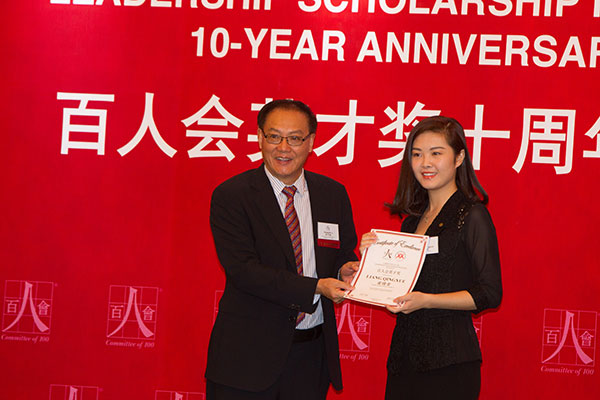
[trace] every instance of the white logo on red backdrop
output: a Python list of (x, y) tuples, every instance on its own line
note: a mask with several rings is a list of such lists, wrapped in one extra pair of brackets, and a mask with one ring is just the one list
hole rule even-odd
[[(51, 322), (51, 318), (53, 299), (53, 290), (54, 284), (50, 282), (24, 281), (7, 280), (5, 283), (5, 291), (2, 324), (2, 339), (6, 340), (37, 341), (49, 341)], [(32, 339), (31, 335), (35, 335), (35, 340)]]
[(544, 309), (544, 322), (542, 352), (542, 364), (556, 364), (564, 366), (577, 367), (594, 367), (595, 363), (594, 358), (597, 327), (597, 313), (590, 311), (581, 311), (549, 309)]
[(98, 400), (99, 389), (98, 387), (88, 386), (64, 385), (59, 385), (52, 384), (50, 387), (50, 400)]
[[(85, 149), (96, 150), (98, 155), (104, 155), (104, 151), (106, 136), (107, 110), (101, 109), (88, 108), (89, 102), (114, 102), (114, 95), (100, 94), (76, 93), (69, 93), (57, 92), (57, 100), (64, 100), (79, 101), (78, 108), (63, 108), (63, 120), (61, 146), (61, 154), (68, 154), (69, 149)], [(98, 122), (85, 125), (81, 125), (81, 117), (88, 118)], [(78, 133), (79, 140), (71, 139), (71, 133)], [(77, 119), (78, 123), (72, 121)]]
[[(193, 129), (186, 129), (186, 137), (197, 137), (202, 139), (195, 147), (188, 151), (189, 158), (204, 157), (224, 157), (229, 161), (236, 157), (221, 139), (238, 139), (238, 131), (229, 131), (211, 130), (203, 129), (199, 130)], [(235, 128), (239, 128), (244, 122), (227, 111), (220, 102), (220, 98), (213, 94), (207, 103), (194, 114), (181, 122), (188, 128), (193, 125), (200, 127), (219, 125), (217, 126), (227, 126), (230, 122)], [(213, 108), (223, 118), (210, 118), (204, 117)], [(211, 143), (214, 139), (219, 139), (215, 144), (219, 150), (204, 150), (205, 147)]]
[[(109, 289), (109, 294), (107, 326), (107, 338), (112, 339), (122, 339), (126, 342), (120, 342), (108, 339), (107, 344), (112, 345), (128, 347), (133, 347), (137, 342), (130, 342), (127, 340), (142, 340), (147, 342), (155, 340), (158, 303), (158, 298), (159, 288), (152, 287), (111, 285)], [(145, 347), (153, 347), (153, 344), (146, 344)]]
[(575, 110), (537, 109), (524, 109), (524, 119), (523, 132), (521, 146), (517, 160), (513, 166), (514, 171), (520, 172), (526, 158), (528, 151), (529, 143), (532, 142), (532, 163), (543, 164), (560, 164), (561, 154), (561, 142), (565, 142), (565, 153), (563, 157), (565, 164), (561, 166), (554, 166), (556, 174), (566, 174), (570, 172), (572, 168), (573, 148), (575, 133)]
[[(520, 173), (530, 152), (532, 164), (548, 164), (559, 165), (564, 158), (564, 164), (554, 167), (556, 174), (567, 174), (571, 172), (573, 164), (576, 110), (548, 109), (527, 109), (523, 110), (523, 127), (520, 151), (512, 169)], [(63, 108), (61, 154), (68, 154), (70, 149), (94, 150), (102, 157), (105, 153), (107, 109), (89, 107), (90, 102), (114, 102), (115, 94), (100, 94), (57, 92), (57, 100), (79, 101), (77, 108)], [(206, 104), (193, 115), (181, 121), (187, 128), (195, 124), (204, 129), (186, 129), (186, 136), (202, 138), (198, 144), (188, 151), (189, 158), (203, 157), (233, 159), (235, 155), (226, 143), (238, 140), (239, 130), (222, 131), (220, 127), (230, 124), (237, 129), (245, 122), (235, 116), (220, 103), (220, 98), (213, 94)], [(424, 104), (417, 101), (409, 113), (405, 115), (405, 102), (397, 101), (395, 107), (387, 106), (384, 112), (392, 122), (379, 129), (384, 136), (394, 131), (394, 140), (379, 140), (378, 147), (382, 149), (395, 149), (390, 158), (378, 159), (381, 169), (398, 163), (402, 158), (409, 128), (417, 123), (421, 117), (439, 115), (441, 111), (426, 109)], [(325, 143), (313, 150), (318, 157), (327, 152), (346, 138), (346, 154), (336, 158), (339, 165), (351, 164), (354, 160), (356, 130), (358, 124), (375, 125), (375, 115), (357, 115), (358, 100), (351, 99), (346, 115), (317, 114), (317, 120), (321, 123), (343, 123), (342, 127)], [(144, 112), (139, 129), (128, 143), (116, 151), (122, 156), (128, 155), (142, 140), (151, 140), (170, 158), (178, 152), (163, 139), (154, 120), (154, 93), (146, 92)], [(485, 104), (475, 104), (474, 129), (465, 129), (465, 135), (473, 140), (472, 162), (475, 169), (480, 170), (483, 139), (511, 139), (511, 130), (483, 129)], [(600, 117), (584, 135), (597, 142), (595, 150), (583, 150), (583, 158), (600, 158)], [(261, 152), (246, 155), (253, 163), (261, 158)], [(250, 111), (259, 111), (264, 103), (251, 103)], [(248, 134), (247, 141), (251, 143), (259, 141), (256, 134)], [(82, 125), (79, 117), (98, 117)], [(214, 109), (222, 118), (206, 117)], [(195, 34), (202, 36), (202, 26)], [(150, 131), (151, 139), (143, 139)], [(72, 122), (72, 117), (77, 117), (77, 124)]]
[(347, 302), (342, 305), (336, 307), (337, 328), (340, 351), (340, 358), (355, 361), (356, 359), (363, 360), (368, 359), (372, 319), (372, 311), (369, 307)]
[(155, 393), (155, 400), (204, 400), (205, 398), (204, 393), (192, 392), (170, 391), (157, 390)]
[(481, 348), (482, 336), (483, 320), (483, 316), (474, 317), (472, 319), (474, 327), (479, 344)]

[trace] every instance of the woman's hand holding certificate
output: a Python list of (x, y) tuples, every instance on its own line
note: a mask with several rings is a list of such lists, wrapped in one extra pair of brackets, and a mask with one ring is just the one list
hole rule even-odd
[(367, 248), (363, 255), (359, 269), (352, 282), (353, 290), (348, 292), (344, 297), (354, 300), (381, 306), (394, 305), (393, 299), (406, 294), (413, 289), (421, 270), (427, 250), (428, 236), (380, 230), (372, 230), (377, 236), (377, 240)]

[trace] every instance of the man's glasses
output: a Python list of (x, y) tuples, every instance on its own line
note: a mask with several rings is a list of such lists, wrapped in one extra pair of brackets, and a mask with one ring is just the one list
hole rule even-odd
[(299, 146), (303, 144), (311, 135), (311, 133), (304, 137), (292, 135), (293, 136), (283, 136), (276, 134), (266, 134), (262, 132), (267, 142), (271, 144), (277, 145), (281, 143), (284, 138), (290, 146)]

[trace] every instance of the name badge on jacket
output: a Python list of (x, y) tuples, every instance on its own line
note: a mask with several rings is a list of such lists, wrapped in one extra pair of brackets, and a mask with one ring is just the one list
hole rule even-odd
[(439, 237), (437, 236), (431, 236), (433, 237), (429, 237), (427, 252), (426, 254), (438, 254), (439, 250)]
[(318, 222), (317, 226), (318, 230), (317, 243), (319, 246), (340, 249), (339, 230), (338, 224), (330, 223)]

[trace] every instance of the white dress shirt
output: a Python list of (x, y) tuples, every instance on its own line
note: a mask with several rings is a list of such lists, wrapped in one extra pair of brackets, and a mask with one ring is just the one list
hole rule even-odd
[[(303, 275), (310, 277), (317, 278), (312, 217), (309, 193), (303, 170), (299, 178), (291, 185), (286, 185), (271, 174), (265, 166), (265, 172), (270, 182), (280, 207), (283, 216), (285, 213), (285, 205), (288, 198), (282, 191), (285, 186), (295, 186), (297, 190), (294, 196), (294, 206), (299, 219), (302, 249)], [(323, 313), (319, 295), (315, 293), (313, 304), (318, 302), (317, 308), (315, 312), (311, 314), (307, 313), (302, 321), (297, 325), (296, 329), (309, 329), (323, 323)]]

